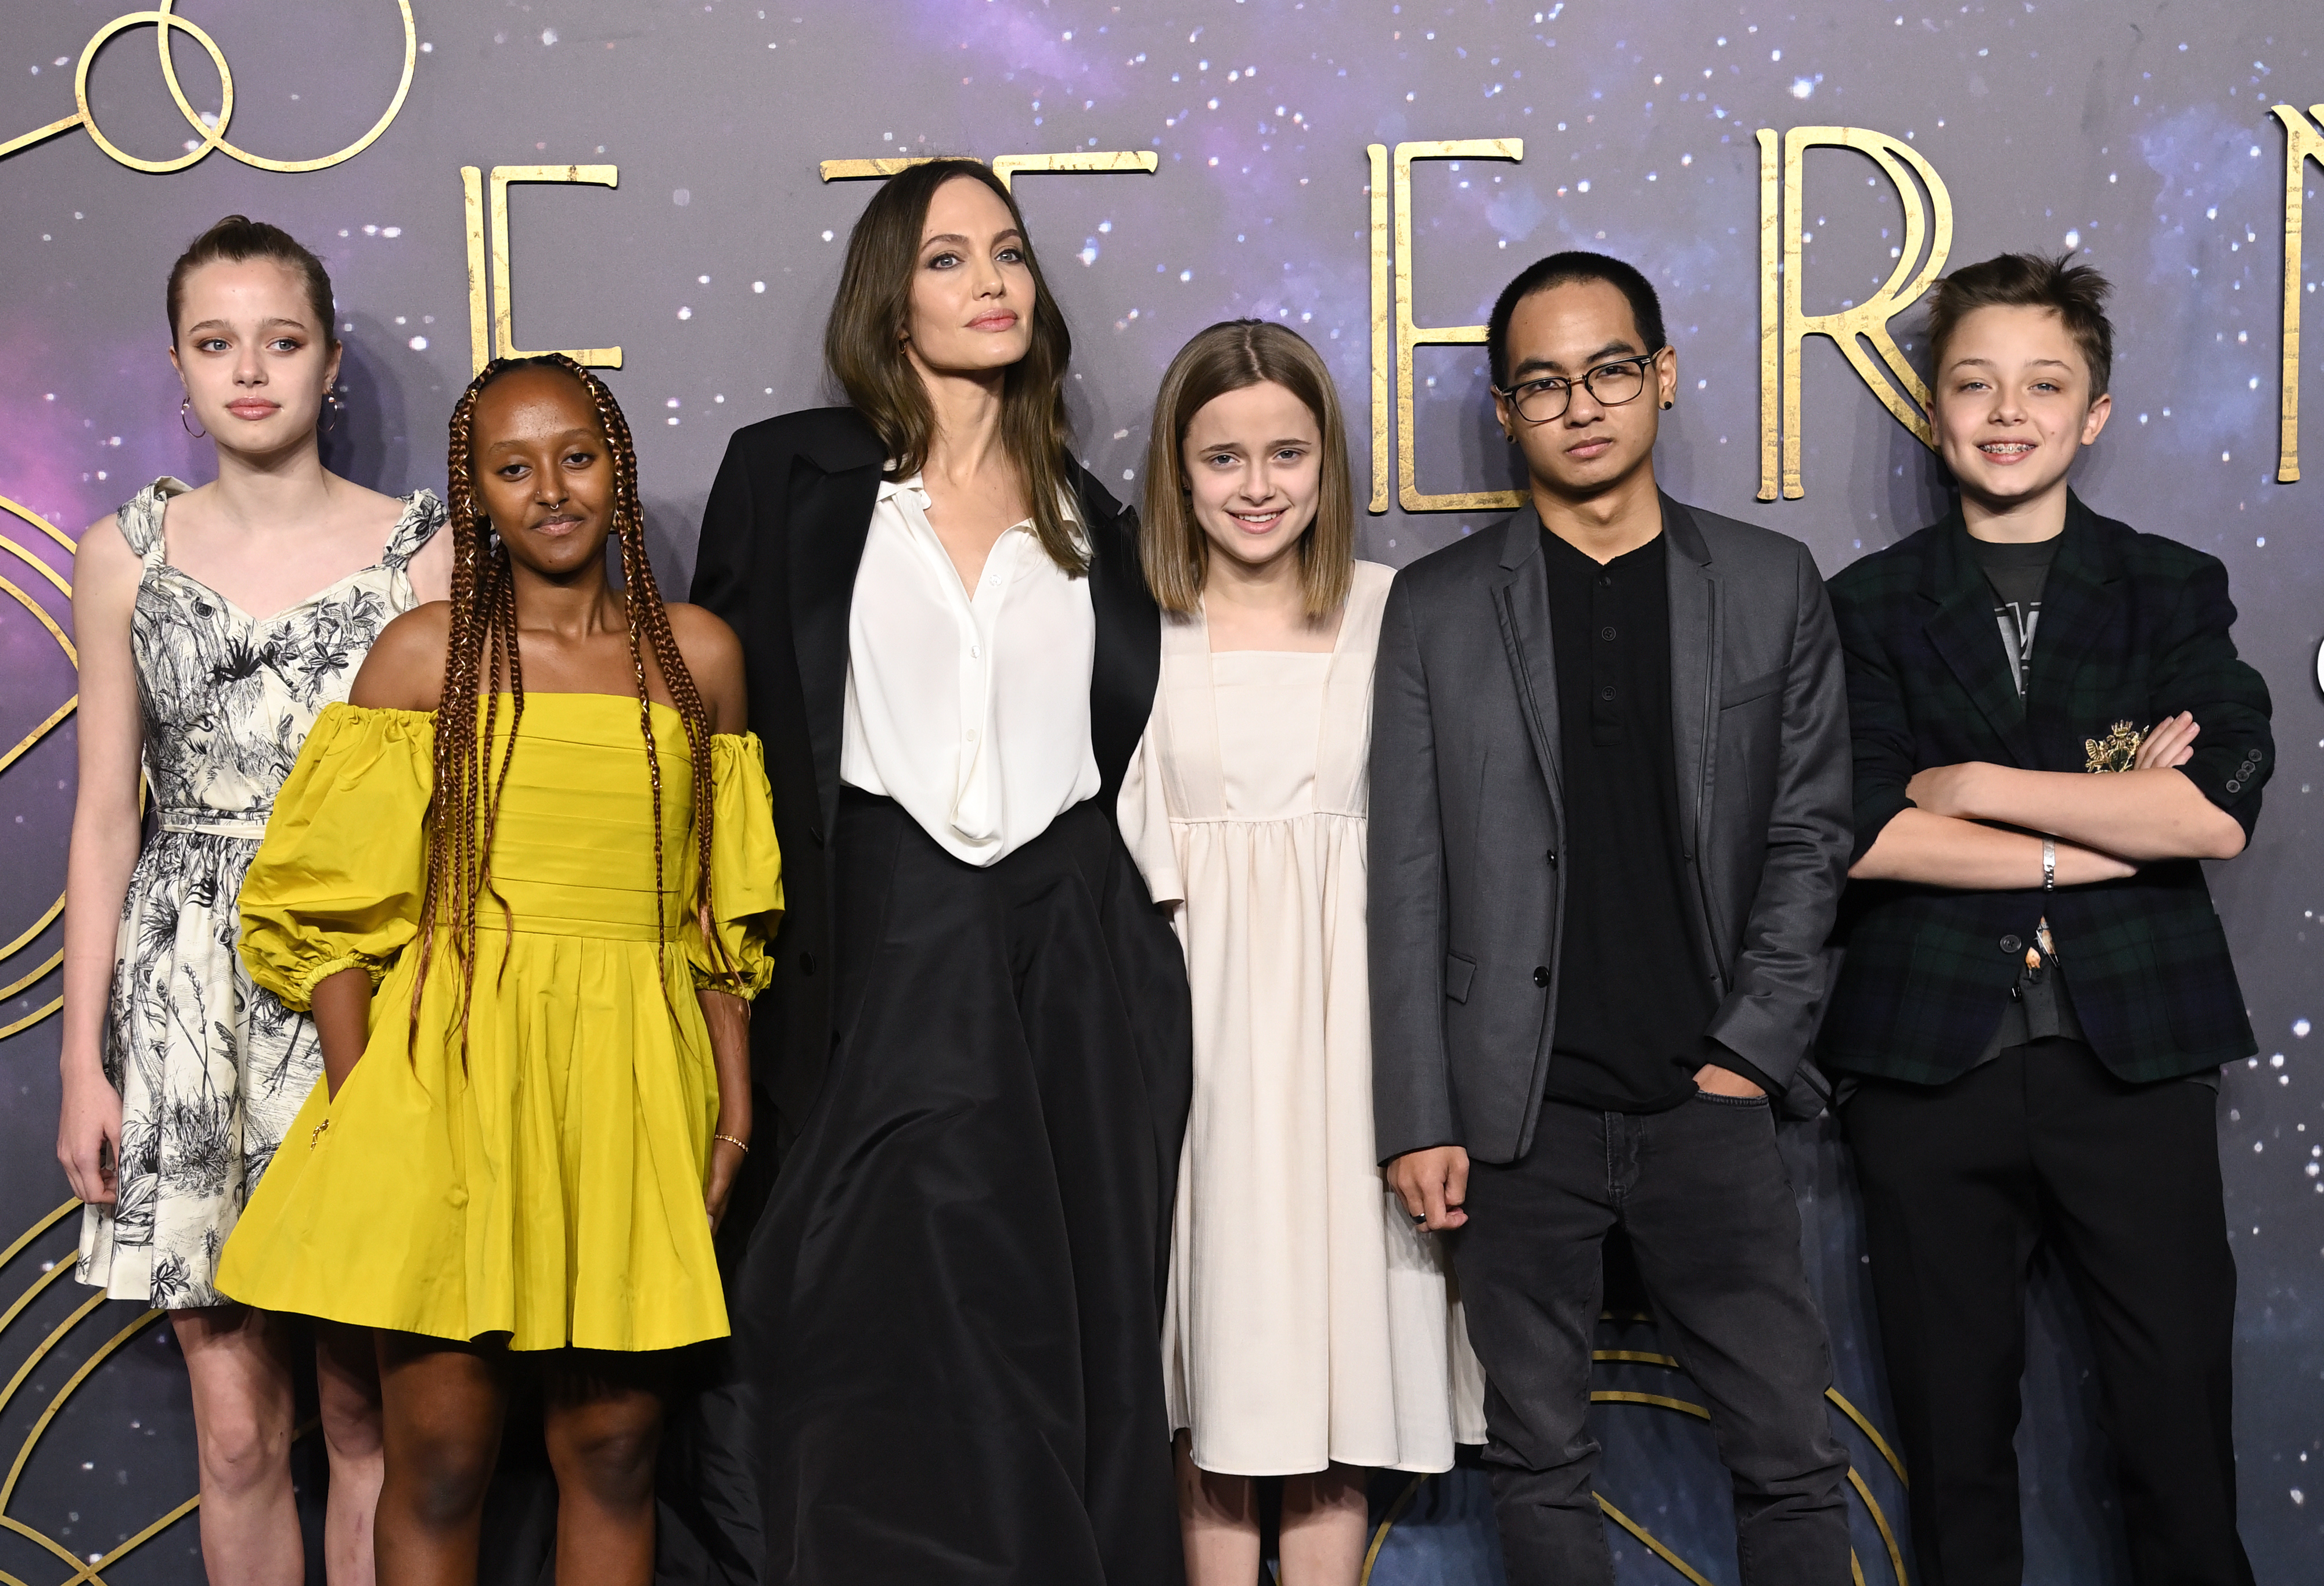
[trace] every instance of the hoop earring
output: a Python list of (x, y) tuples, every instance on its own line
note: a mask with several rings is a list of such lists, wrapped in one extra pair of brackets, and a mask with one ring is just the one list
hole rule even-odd
[(326, 413), (319, 433), (327, 436), (335, 433), (348, 406), (336, 388), (327, 392), (325, 401)]
[(198, 439), (208, 438), (206, 431), (195, 428), (189, 420), (190, 397), (181, 400), (180, 411), (181, 428), (191, 437)]

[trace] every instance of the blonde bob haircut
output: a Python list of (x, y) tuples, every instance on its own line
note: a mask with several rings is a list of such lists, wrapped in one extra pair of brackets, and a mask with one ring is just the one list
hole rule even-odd
[(1355, 526), (1345, 428), (1333, 377), (1311, 344), (1285, 326), (1245, 318), (1213, 324), (1193, 337), (1176, 355), (1164, 377), (1153, 414), (1147, 462), (1141, 556), (1145, 577), (1162, 610), (1187, 617), (1198, 612), (1211, 554), (1209, 540), (1194, 517), (1184, 446), (1192, 420), (1207, 403), (1229, 392), (1268, 383), (1281, 385), (1308, 408), (1321, 431), (1320, 495), (1314, 521), (1297, 544), (1305, 614), (1313, 621), (1326, 618), (1342, 607), (1351, 586)]

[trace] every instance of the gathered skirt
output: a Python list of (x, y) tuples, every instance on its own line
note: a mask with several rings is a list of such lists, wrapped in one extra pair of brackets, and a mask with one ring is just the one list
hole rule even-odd
[(752, 1380), (763, 1586), (1042, 1582), (1044, 1586), (1174, 1586), (1183, 1578), (1158, 1340), (1169, 1210), (1190, 1083), (1189, 1017), (1182, 957), (1107, 816), (1092, 802), (1071, 808), (1034, 842), (984, 869), (947, 855), (893, 802), (845, 788), (834, 839), (837, 1037), (826, 1079), (754, 1231), (735, 1295), (734, 1356)]

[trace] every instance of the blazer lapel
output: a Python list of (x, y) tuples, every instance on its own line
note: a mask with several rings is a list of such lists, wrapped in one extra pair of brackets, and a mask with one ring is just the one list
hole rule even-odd
[(1536, 509), (1529, 503), (1506, 522), (1501, 576), (1493, 588), (1499, 622), (1526, 728), (1560, 821), (1563, 817), (1562, 774), (1559, 761), (1560, 722), (1545, 561), (1539, 542), (1543, 530)]
[[(1924, 634), (1973, 701), (2017, 766), (2030, 768), (2037, 763), (2015, 675), (1995, 620), (1993, 594), (1974, 558), (1958, 505), (1943, 522), (1923, 582), (1922, 594), (1937, 606), (1923, 626)], [(2034, 649), (2038, 656), (2050, 622), (2046, 609)]]
[(812, 459), (798, 459), (790, 484), (789, 554), (792, 627), (824, 829), (828, 833), (835, 821), (849, 657), (849, 622), (853, 586), (877, 500), (882, 465), (878, 461), (827, 471)]
[(1720, 583), (1707, 546), (1686, 507), (1664, 494), (1661, 503), (1665, 543), (1672, 685), (1672, 724), (1683, 850), (1690, 857), (1697, 851), (1711, 774), (1711, 745), (1715, 704), (1720, 686)]

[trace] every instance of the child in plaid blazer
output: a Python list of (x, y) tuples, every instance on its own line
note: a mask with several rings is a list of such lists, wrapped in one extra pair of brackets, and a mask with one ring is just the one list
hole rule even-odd
[(2002, 255), (1941, 282), (1932, 318), (1935, 430), (1960, 499), (1944, 520), (1848, 567), (1829, 586), (1847, 659), (1855, 776), (1855, 841), (1842, 969), (1821, 1038), (1864, 1189), (1876, 1297), (1908, 1470), (1920, 1580), (1931, 1586), (2018, 1586), (2024, 1574), (2015, 1456), (2025, 1273), (2039, 1248), (2061, 1257), (2090, 1327), (2135, 1581), (2241, 1584), (2253, 1579), (2236, 1532), (2229, 1371), (2236, 1277), (2226, 1231), (2214, 1118), (2218, 1065), (2255, 1050), (2229, 954), (2199, 863), (2242, 852), (2274, 763), (2265, 683), (2235, 651), (2226, 571), (2215, 558), (2093, 513), (2068, 488), (2073, 457), (2104, 429), (2112, 341), (2097, 272), (2027, 255)]

